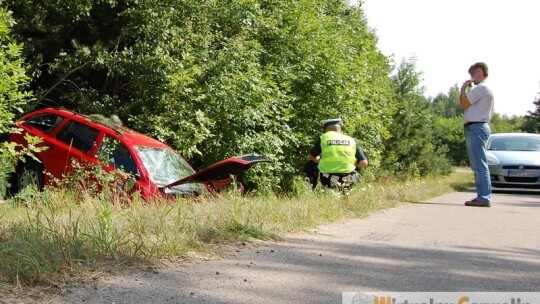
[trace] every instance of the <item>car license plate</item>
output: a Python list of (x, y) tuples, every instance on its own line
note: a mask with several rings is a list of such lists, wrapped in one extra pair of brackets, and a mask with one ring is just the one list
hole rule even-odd
[(508, 170), (508, 176), (513, 177), (537, 177), (538, 175), (538, 173), (534, 171), (519, 171), (513, 170), (515, 171), (510, 170), (509, 172)]

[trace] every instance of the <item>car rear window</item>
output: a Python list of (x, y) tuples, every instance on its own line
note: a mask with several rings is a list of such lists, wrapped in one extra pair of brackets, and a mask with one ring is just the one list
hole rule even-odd
[(39, 115), (31, 118), (25, 121), (24, 123), (33, 127), (45, 133), (50, 133), (63, 119), (64, 118), (53, 114), (42, 114), (44, 115)]
[(99, 134), (98, 130), (79, 122), (77, 122), (72, 120), (67, 123), (60, 131), (57, 135), (57, 139), (77, 149), (87, 153), (91, 150)]

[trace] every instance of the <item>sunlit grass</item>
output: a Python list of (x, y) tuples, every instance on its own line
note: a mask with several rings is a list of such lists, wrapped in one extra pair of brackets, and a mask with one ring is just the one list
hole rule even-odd
[(210, 253), (219, 251), (217, 244), (226, 244), (253, 239), (264, 240), (278, 238), (281, 234), (299, 231), (344, 218), (363, 217), (375, 211), (393, 207), (404, 202), (417, 202), (445, 193), (472, 186), (472, 174), (455, 172), (451, 176), (403, 182), (388, 178), (372, 183), (359, 185), (346, 196), (336, 194), (332, 191), (314, 192), (307, 187), (301, 189), (294, 196), (256, 195), (240, 196), (231, 192), (218, 197), (194, 200), (184, 199), (175, 202), (165, 201), (150, 205), (136, 198), (129, 206), (115, 199), (85, 195), (64, 190), (48, 191), (6, 202), (0, 205), (0, 281), (4, 286), (42, 284), (67, 280), (71, 274), (98, 269), (104, 265), (138, 264), (148, 265), (165, 258), (175, 258), (194, 251)]

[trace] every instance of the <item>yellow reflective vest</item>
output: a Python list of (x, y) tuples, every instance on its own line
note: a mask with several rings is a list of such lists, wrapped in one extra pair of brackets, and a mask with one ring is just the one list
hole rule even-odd
[(320, 138), (321, 140), (321, 151), (322, 149), (321, 157), (318, 168), (322, 173), (350, 173), (355, 170), (357, 161), (356, 156), (356, 150), (357, 144), (355, 140), (351, 137), (341, 133), (333, 131), (325, 132)]

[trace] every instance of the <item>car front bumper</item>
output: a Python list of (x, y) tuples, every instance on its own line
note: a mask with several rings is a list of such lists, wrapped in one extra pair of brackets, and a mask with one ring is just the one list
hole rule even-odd
[(540, 166), (534, 165), (524, 165), (506, 164), (490, 165), (489, 167), (491, 182), (494, 187), (512, 187), (521, 188), (525, 187), (536, 188), (540, 188)]

